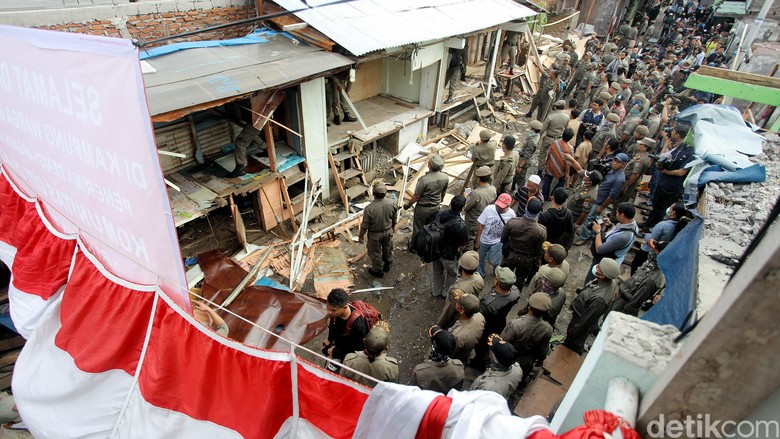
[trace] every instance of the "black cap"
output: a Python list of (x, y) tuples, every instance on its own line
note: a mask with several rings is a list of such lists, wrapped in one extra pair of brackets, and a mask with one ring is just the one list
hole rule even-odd
[(454, 352), (456, 345), (455, 337), (448, 331), (438, 326), (430, 327), (429, 333), (432, 343), (439, 354), (448, 356)]
[(503, 341), (495, 341), (492, 346), (492, 351), (499, 363), (506, 367), (510, 367), (515, 363), (517, 355), (517, 351), (511, 344), (506, 342), (502, 340)]
[(541, 212), (543, 208), (543, 204), (538, 198), (534, 197), (528, 201), (526, 208), (527, 212), (533, 215), (537, 214)]

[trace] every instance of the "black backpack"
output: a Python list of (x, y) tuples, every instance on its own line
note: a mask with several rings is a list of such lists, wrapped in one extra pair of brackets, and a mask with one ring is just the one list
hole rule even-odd
[(434, 221), (424, 226), (418, 233), (415, 238), (412, 249), (421, 258), (423, 262), (428, 263), (432, 262), (441, 258), (445, 232), (448, 227), (459, 220), (459, 216), (455, 216), (443, 224), (440, 220), (440, 215), (437, 215)]

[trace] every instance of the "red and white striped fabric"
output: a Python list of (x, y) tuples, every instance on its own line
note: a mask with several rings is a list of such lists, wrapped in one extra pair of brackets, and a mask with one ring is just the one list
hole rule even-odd
[(253, 348), (222, 337), (197, 323), (156, 287), (132, 285), (108, 273), (76, 237), (66, 237), (52, 229), (38, 203), (19, 196), (4, 174), (0, 178), (0, 257), (12, 270), (11, 302), (12, 316), (28, 340), (15, 366), (13, 389), (21, 415), (37, 438), (134, 437), (240, 437), (255, 438), (281, 436), (314, 437), (351, 437), (369, 390), (307, 363), (291, 353), (272, 352)]

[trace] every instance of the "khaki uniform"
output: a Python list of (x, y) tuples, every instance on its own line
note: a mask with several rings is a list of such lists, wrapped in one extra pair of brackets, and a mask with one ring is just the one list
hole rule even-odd
[(497, 197), (496, 189), (490, 185), (479, 186), (471, 192), (465, 205), (463, 210), (464, 214), (464, 221), (467, 228), (469, 240), (469, 247), (473, 246), (473, 243), (478, 225), (478, 217), (486, 207), (494, 202)]
[(498, 162), (493, 171), (492, 181), (498, 195), (510, 192), (517, 162), (516, 157), (517, 153), (513, 150), (509, 155), (503, 156)]
[(543, 119), (552, 99), (548, 93), (552, 90), (554, 93), (559, 83), (558, 79), (553, 81), (547, 73), (543, 72), (540, 81), (538, 91), (534, 96), (532, 100), (531, 106), (527, 114), (528, 116), (532, 116), (537, 109), (539, 110), (537, 120)]
[(526, 314), (509, 322), (501, 334), (501, 338), (514, 346), (518, 354), (518, 362), (526, 375), (530, 374), (534, 364), (543, 362), (549, 351), (549, 345), (553, 332), (553, 328), (550, 324), (539, 317), (530, 314)]
[(587, 283), (571, 304), (572, 318), (567, 329), (566, 339), (564, 345), (578, 354), (582, 354), (589, 333), (597, 327), (599, 319), (608, 311), (618, 292), (618, 285), (616, 279), (600, 284), (597, 279)]
[(546, 161), (548, 147), (556, 140), (560, 139), (565, 129), (568, 127), (570, 119), (570, 115), (562, 110), (555, 110), (545, 120), (540, 134), (542, 134), (541, 145), (538, 154), (538, 159), (540, 164)]
[(522, 152), (517, 166), (521, 169), (516, 177), (516, 186), (522, 186), (525, 182), (529, 168), (538, 168), (538, 155), (535, 153), (539, 145), (540, 139), (539, 134), (530, 130), (523, 146)]
[(393, 259), (392, 254), (392, 227), (397, 214), (398, 206), (390, 199), (385, 197), (380, 199), (375, 199), (365, 208), (361, 225), (367, 232), (367, 253), (372, 263), (373, 270), (378, 271), (390, 265)]
[(597, 155), (606, 144), (612, 139), (616, 139), (617, 137), (615, 130), (615, 126), (613, 125), (606, 128), (603, 127), (597, 131), (593, 138), (591, 142), (593, 147), (593, 151), (592, 152), (593, 156)]
[(450, 330), (456, 341), (456, 348), (450, 357), (459, 360), (465, 364), (471, 356), (474, 349), (483, 333), (485, 326), (485, 318), (479, 311), (467, 320), (459, 320), (454, 324)]
[(489, 166), (492, 170), (495, 160), (495, 154), (497, 147), (497, 142), (493, 140), (486, 142), (481, 142), (472, 147), (472, 160), (476, 169), (482, 166)]
[(523, 369), (517, 364), (513, 364), (509, 370), (505, 371), (498, 371), (489, 369), (481, 375), (473, 382), (470, 390), (485, 390), (495, 392), (508, 399), (520, 383), (523, 377)]
[(537, 222), (524, 217), (510, 219), (502, 232), (501, 242), (508, 248), (501, 265), (512, 269), (515, 273), (517, 278), (516, 283), (519, 289), (523, 287), (528, 276), (536, 259), (541, 257), (543, 253), (542, 244), (546, 240), (547, 234), (545, 227), (541, 225)]
[[(489, 140), (491, 141), (478, 143), (471, 148), (472, 160), (475, 172), (480, 166), (487, 166), (492, 170), (495, 163), (495, 154), (497, 147), (497, 142), (493, 140)], [(470, 184), (473, 190), (478, 187), (478, 179), (475, 174), (472, 179)]]
[(415, 206), (414, 210), (412, 239), (414, 239), (421, 228), (431, 221), (439, 209), (439, 205), (443, 202), (443, 194), (449, 183), (448, 177), (442, 172), (437, 172), (429, 171), (423, 177), (418, 180), (414, 193), (420, 197)]
[(441, 313), (438, 320), (437, 325), (444, 329), (448, 329), (454, 325), (458, 320), (459, 316), (455, 309), (455, 300), (453, 292), (456, 288), (467, 293), (479, 297), (484, 286), (484, 281), (482, 277), (479, 273), (475, 272), (472, 276), (459, 278), (449, 289), (446, 298), (444, 308)]
[[(365, 374), (373, 377), (380, 381), (397, 383), (398, 379), (398, 361), (394, 358), (383, 354), (375, 358), (373, 364), (364, 352), (355, 352), (347, 355), (344, 360), (344, 365)], [(352, 372), (343, 367), (340, 372), (342, 376), (369, 387), (374, 387), (376, 383)]]
[(576, 225), (577, 219), (584, 213), (587, 215), (590, 211), (597, 197), (598, 186), (586, 186), (582, 182), (578, 187), (574, 189), (568, 199), (566, 207), (571, 211)]
[(409, 385), (417, 386), (422, 389), (435, 391), (446, 394), (453, 389), (460, 389), (463, 383), (464, 377), (464, 364), (459, 360), (453, 359), (449, 359), (446, 364), (442, 364), (430, 362), (419, 364), (414, 367)]

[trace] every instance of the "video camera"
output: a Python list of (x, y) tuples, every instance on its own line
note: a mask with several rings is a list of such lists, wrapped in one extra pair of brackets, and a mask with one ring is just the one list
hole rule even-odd
[(604, 177), (612, 169), (611, 164), (613, 159), (610, 157), (598, 157), (593, 159), (588, 162), (591, 164), (593, 170), (598, 170)]

